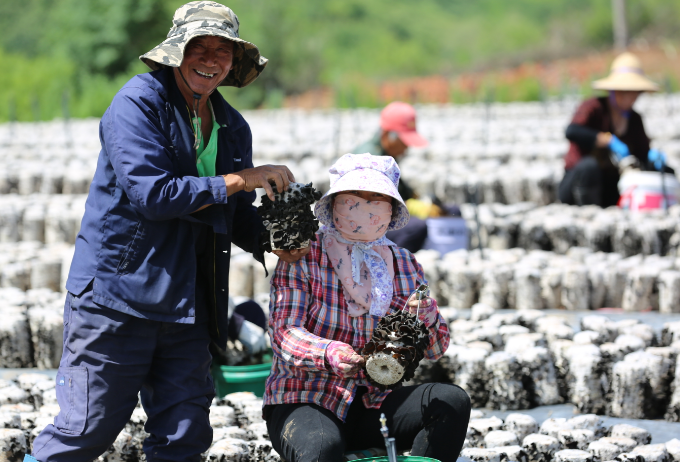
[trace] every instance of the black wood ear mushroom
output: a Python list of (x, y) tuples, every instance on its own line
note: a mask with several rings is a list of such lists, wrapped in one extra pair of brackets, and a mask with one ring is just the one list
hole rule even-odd
[(277, 250), (289, 250), (307, 247), (310, 241), (315, 241), (318, 228), (318, 221), (312, 211), (311, 205), (321, 198), (322, 194), (313, 188), (312, 184), (290, 183), (288, 190), (281, 193), (277, 191), (276, 186), (272, 185), (276, 198), (272, 202), (266, 194), (261, 197), (261, 205), (256, 209), (262, 218), (266, 229), (263, 233), (264, 248), (268, 251)]
[(374, 331), (371, 340), (363, 347), (362, 354), (365, 360), (365, 368), (369, 381), (383, 391), (390, 389), (394, 390), (400, 388), (403, 382), (412, 379), (420, 361), (424, 358), (424, 354), (428, 344), (428, 330), (424, 323), (418, 320), (415, 314), (402, 310), (385, 316), (380, 320)]

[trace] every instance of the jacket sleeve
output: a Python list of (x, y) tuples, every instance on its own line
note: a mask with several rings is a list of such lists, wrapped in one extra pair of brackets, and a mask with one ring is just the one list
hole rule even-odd
[(568, 140), (578, 146), (581, 156), (589, 155), (595, 146), (597, 135), (602, 130), (605, 117), (604, 111), (601, 100), (597, 98), (590, 98), (581, 103), (575, 112), (569, 125), (566, 130), (565, 135)]
[(264, 253), (260, 246), (260, 235), (265, 229), (261, 218), (252, 204), (252, 200), (242, 196), (254, 195), (254, 193), (250, 193), (238, 192), (236, 198), (237, 202), (235, 222), (233, 228), (232, 242), (242, 249), (253, 254), (254, 259), (264, 266)]
[(430, 360), (435, 360), (441, 358), (448, 348), (450, 341), (450, 336), (448, 326), (440, 313), (437, 321), (430, 329), (430, 343), (424, 357)]
[[(244, 250), (253, 254), (254, 258), (259, 262), (264, 265), (264, 256), (259, 246), (259, 242), (260, 234), (265, 230), (262, 220), (253, 204), (256, 198), (256, 192), (251, 192), (241, 191), (231, 196), (232, 200), (236, 199), (235, 221), (233, 228), (232, 242)], [(253, 168), (252, 155), (252, 136), (249, 127), (245, 126), (244, 130), (247, 130), (245, 143), (247, 147), (246, 154), (246, 158), (244, 162), (244, 170)]]
[(153, 97), (139, 88), (129, 87), (122, 90), (117, 94), (104, 117), (102, 125), (102, 142), (106, 148), (119, 183), (132, 203), (148, 220), (165, 220), (189, 215), (205, 205), (212, 204), (225, 204), (227, 200), (226, 186), (222, 177), (207, 177), (179, 176), (175, 173), (172, 158), (177, 154), (167, 132), (167, 122), (159, 118), (158, 103)]
[(599, 132), (595, 129), (574, 123), (571, 123), (567, 128), (565, 134), (567, 139), (577, 144), (583, 153), (590, 153), (595, 146), (597, 138)]
[(273, 352), (281, 360), (300, 369), (310, 371), (318, 371), (327, 370), (325, 363), (325, 351), (331, 340), (314, 335), (305, 328), (305, 322), (307, 314), (307, 308), (312, 299), (307, 278), (308, 270), (307, 258), (305, 258), (292, 265), (280, 260), (272, 277), (269, 331)]

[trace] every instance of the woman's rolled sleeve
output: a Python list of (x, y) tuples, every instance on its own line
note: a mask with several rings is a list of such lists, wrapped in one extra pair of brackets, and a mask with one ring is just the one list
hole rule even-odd
[(430, 334), (430, 342), (425, 354), (426, 358), (430, 360), (435, 360), (440, 358), (448, 348), (450, 341), (450, 336), (448, 326), (446, 322), (439, 313), (437, 322), (433, 326), (429, 328)]
[(274, 353), (279, 359), (298, 368), (311, 371), (317, 371), (326, 370), (325, 357), (325, 351), (331, 340), (317, 336), (309, 332), (305, 325), (309, 305), (311, 298), (309, 291), (309, 283), (307, 279), (308, 269), (304, 259), (296, 263), (290, 264), (280, 260), (272, 278), (271, 286), (270, 323), (269, 332)]
[[(435, 360), (443, 356), (444, 352), (448, 349), (450, 338), (448, 327), (440, 312), (438, 318), (434, 325), (429, 328), (429, 344), (424, 356), (430, 360)], [(417, 281), (426, 281), (426, 280), (422, 266), (418, 263), (414, 256), (412, 256), (412, 261), (417, 273)]]

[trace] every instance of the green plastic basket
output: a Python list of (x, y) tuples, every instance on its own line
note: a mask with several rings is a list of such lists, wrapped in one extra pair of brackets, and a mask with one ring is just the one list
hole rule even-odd
[(247, 391), (252, 392), (259, 397), (264, 396), (265, 383), (270, 373), (272, 357), (271, 355), (263, 355), (263, 364), (239, 366), (212, 365), (212, 373), (217, 396), (221, 398), (230, 393)]
[[(400, 462), (439, 462), (439, 460), (426, 457), (414, 456), (398, 456), (397, 459)], [(362, 462), (366, 461), (381, 462), (389, 462), (388, 456), (376, 456), (376, 457), (357, 459), (351, 462)]]

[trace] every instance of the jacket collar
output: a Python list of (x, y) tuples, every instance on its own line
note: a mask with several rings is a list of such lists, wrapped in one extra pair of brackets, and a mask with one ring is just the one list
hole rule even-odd
[[(166, 67), (166, 68), (148, 73), (152, 78), (149, 84), (165, 99), (178, 108), (183, 108), (187, 106), (186, 101), (180, 91), (175, 78), (172, 68)], [(245, 121), (236, 110), (227, 103), (219, 91), (215, 91), (210, 96), (210, 101), (212, 105), (216, 120), (220, 127), (228, 127), (232, 130), (238, 129), (245, 125)], [(190, 124), (190, 118), (185, 109), (179, 112), (186, 115), (186, 121)]]
[(227, 109), (227, 105), (233, 112), (233, 109), (228, 104), (217, 90), (210, 95), (210, 100), (217, 123), (223, 128), (226, 127), (231, 127), (234, 125), (234, 121), (230, 113)]

